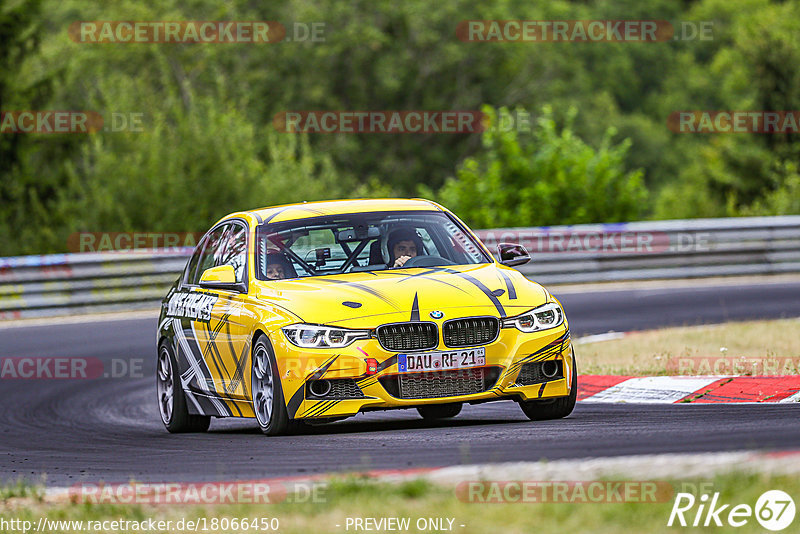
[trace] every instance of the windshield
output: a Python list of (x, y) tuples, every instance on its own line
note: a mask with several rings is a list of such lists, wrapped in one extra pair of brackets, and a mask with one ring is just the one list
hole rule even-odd
[(432, 211), (410, 211), (335, 215), (284, 222), (262, 224), (257, 231), (257, 277), (262, 280), (280, 279), (405, 268), (478, 264), (492, 261), (478, 244), (458, 223), (444, 212)]

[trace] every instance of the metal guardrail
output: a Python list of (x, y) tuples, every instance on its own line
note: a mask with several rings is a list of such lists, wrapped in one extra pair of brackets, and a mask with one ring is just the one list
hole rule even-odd
[(717, 276), (756, 275), (800, 272), (800, 216), (762, 217), (655, 221), (612, 224), (525, 228), (478, 231), (479, 236), (491, 250), (502, 240), (524, 244), (531, 253), (533, 261), (518, 268), (527, 277), (546, 284), (712, 277)]
[[(719, 276), (786, 273), (800, 273), (800, 216), (682, 220), (529, 228), (515, 228), (478, 231), (479, 236), (493, 251), (499, 241), (523, 243), (534, 260), (518, 269), (529, 278), (545, 284), (688, 278)], [(178, 251), (141, 251), (71, 254), (0, 258), (0, 319), (69, 314), (120, 309), (150, 308), (155, 307), (184, 266), (190, 252), (186, 249)]]

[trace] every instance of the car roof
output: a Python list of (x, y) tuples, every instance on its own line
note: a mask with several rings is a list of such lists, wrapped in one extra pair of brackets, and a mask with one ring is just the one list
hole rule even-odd
[(422, 199), (384, 198), (386, 199), (357, 199), (308, 202), (269, 207), (232, 214), (225, 218), (233, 217), (245, 213), (250, 215), (260, 222), (279, 222), (302, 219), (320, 216), (353, 213), (384, 212), (393, 211), (443, 211), (437, 203)]

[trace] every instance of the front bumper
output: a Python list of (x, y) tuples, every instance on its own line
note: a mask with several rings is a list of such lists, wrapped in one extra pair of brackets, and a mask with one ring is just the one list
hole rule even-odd
[[(358, 341), (343, 349), (300, 349), (284, 339), (280, 331), (276, 332), (273, 342), (276, 351), (282, 386), (290, 417), (297, 419), (319, 419), (351, 416), (363, 411), (398, 408), (408, 408), (429, 404), (460, 402), (475, 403), (505, 399), (530, 400), (564, 397), (570, 394), (573, 361), (567, 322), (557, 328), (540, 332), (524, 333), (514, 328), (503, 328), (495, 342), (485, 345), (486, 363), (485, 369), (492, 370), (483, 390), (470, 394), (421, 398), (401, 398), (396, 390), (386, 386), (398, 375), (397, 354), (388, 352), (374, 339)], [(516, 382), (524, 365), (549, 360), (560, 361), (561, 374), (552, 379), (543, 378), (530, 385), (521, 385)], [(350, 398), (341, 395), (316, 398), (309, 390), (307, 382), (325, 379), (349, 384), (348, 391), (353, 391), (352, 382), (364, 397)], [(378, 373), (367, 375), (367, 362), (370, 358), (378, 361)], [(442, 345), (430, 351), (457, 350)]]

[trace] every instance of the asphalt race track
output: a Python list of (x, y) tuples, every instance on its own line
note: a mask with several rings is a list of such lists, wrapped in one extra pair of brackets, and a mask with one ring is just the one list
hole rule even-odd
[[(677, 452), (800, 449), (800, 405), (579, 405), (571, 417), (558, 421), (529, 423), (515, 403), (509, 401), (465, 407), (457, 419), (437, 424), (423, 422), (413, 410), (370, 413), (337, 423), (311, 428), (298, 435), (270, 439), (260, 434), (255, 424), (245, 420), (214, 420), (208, 434), (170, 435), (161, 426), (155, 401), (154, 340), (156, 318), (0, 329), (0, 357), (93, 357), (105, 360), (143, 358), (143, 378), (80, 380), (1, 380), (0, 385), (0, 479), (13, 480), (22, 477), (62, 487), (78, 482), (104, 480), (108, 482), (242, 479), (317, 474), (331, 471), (430, 467), (475, 463)], [(675, 325), (800, 316), (800, 283), (773, 283), (757, 285), (696, 287), (687, 289), (646, 289), (564, 294), (561, 298), (570, 319), (573, 336)]]

